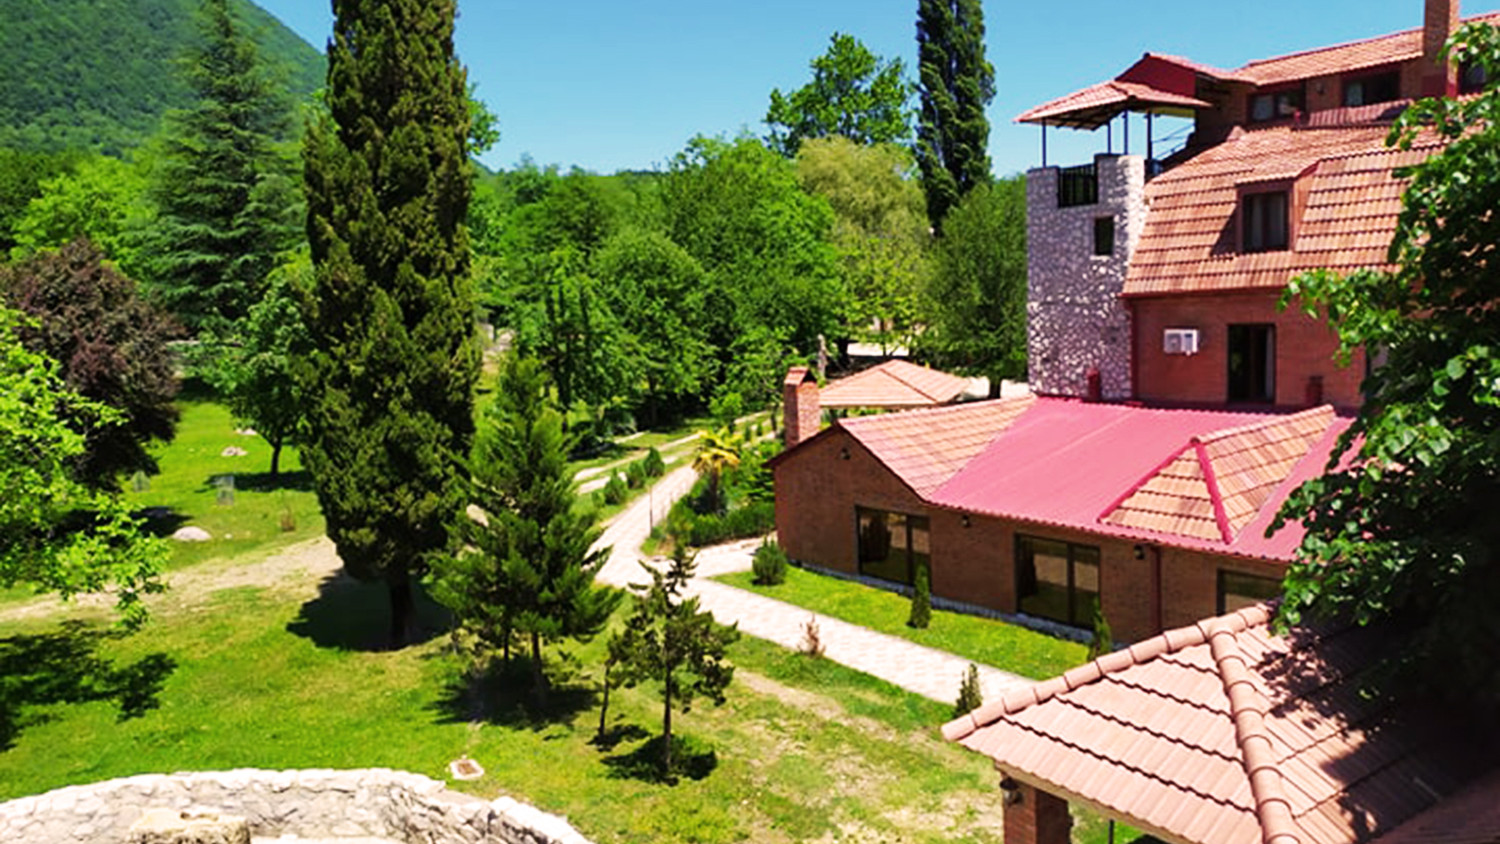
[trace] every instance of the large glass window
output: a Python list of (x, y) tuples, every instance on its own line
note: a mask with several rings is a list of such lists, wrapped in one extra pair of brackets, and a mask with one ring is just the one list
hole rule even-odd
[(1343, 105), (1352, 107), (1392, 101), (1398, 99), (1400, 81), (1399, 72), (1389, 71), (1346, 80), (1343, 89)]
[(1281, 581), (1273, 578), (1259, 576), (1221, 569), (1218, 573), (1218, 614), (1224, 614), (1280, 596), (1281, 592)]
[(1100, 553), (1097, 547), (1027, 536), (1018, 536), (1016, 562), (1020, 612), (1081, 627), (1091, 626), (1099, 605), (1100, 581)]
[(1301, 88), (1296, 89), (1251, 95), (1249, 102), (1249, 118), (1253, 123), (1291, 117), (1304, 109), (1304, 96)]
[(858, 566), (861, 574), (897, 583), (909, 585), (913, 584), (918, 567), (929, 563), (930, 537), (928, 518), (865, 508), (857, 508), (858, 538)]
[(1232, 402), (1275, 403), (1275, 327), (1268, 324), (1228, 325), (1228, 400)]

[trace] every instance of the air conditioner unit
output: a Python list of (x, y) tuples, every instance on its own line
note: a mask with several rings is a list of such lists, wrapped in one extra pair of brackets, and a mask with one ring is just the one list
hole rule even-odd
[(1170, 328), (1164, 330), (1164, 353), (1174, 355), (1193, 355), (1198, 352), (1199, 344), (1199, 330), (1190, 328)]

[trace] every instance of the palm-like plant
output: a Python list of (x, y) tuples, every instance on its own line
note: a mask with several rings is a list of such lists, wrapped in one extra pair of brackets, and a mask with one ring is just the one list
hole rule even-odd
[(715, 512), (723, 512), (726, 503), (722, 491), (722, 472), (739, 465), (742, 440), (728, 427), (717, 431), (703, 430), (698, 432), (700, 443), (692, 465), (693, 469), (701, 476), (707, 477), (709, 484), (707, 492), (708, 500)]

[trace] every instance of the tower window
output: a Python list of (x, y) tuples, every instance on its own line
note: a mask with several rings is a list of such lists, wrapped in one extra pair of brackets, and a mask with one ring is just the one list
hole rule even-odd
[(1094, 217), (1093, 236), (1093, 255), (1098, 256), (1110, 256), (1114, 254), (1115, 234), (1115, 222), (1113, 216)]

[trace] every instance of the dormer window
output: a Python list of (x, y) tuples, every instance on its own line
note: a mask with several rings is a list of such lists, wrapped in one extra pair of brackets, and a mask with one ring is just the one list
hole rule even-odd
[(1304, 109), (1304, 95), (1301, 88), (1287, 90), (1250, 95), (1248, 114), (1250, 122), (1261, 122), (1292, 117)]
[(1398, 99), (1400, 95), (1400, 77), (1398, 71), (1387, 71), (1348, 79), (1344, 81), (1343, 98), (1343, 106), (1359, 106), (1391, 101)]
[(1288, 207), (1288, 194), (1285, 190), (1272, 192), (1250, 193), (1242, 195), (1242, 243), (1244, 252), (1278, 251), (1287, 249), (1289, 240)]

